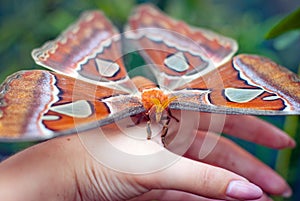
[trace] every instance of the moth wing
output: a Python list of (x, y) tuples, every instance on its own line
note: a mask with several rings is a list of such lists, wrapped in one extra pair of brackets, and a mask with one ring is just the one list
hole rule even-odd
[(18, 141), (41, 140), (63, 135), (71, 134), (109, 124), (126, 117), (137, 114), (144, 111), (142, 106), (137, 97), (123, 91), (117, 90), (102, 86), (98, 86), (90, 83), (67, 76), (53, 72), (36, 70), (34, 71), (21, 71), (9, 76), (0, 87), (0, 141)]
[(170, 18), (162, 13), (157, 9), (150, 5), (143, 5), (138, 7), (130, 19), (127, 28), (128, 32), (124, 35), (135, 43), (138, 49), (149, 63), (157, 78), (158, 84), (162, 87), (166, 87), (172, 95), (178, 98), (170, 104), (170, 109), (180, 109), (233, 114), (255, 114), (259, 115), (294, 114), (300, 114), (300, 89), (299, 78), (295, 75), (272, 61), (266, 58), (254, 55), (240, 55), (232, 58), (238, 47), (237, 43), (232, 39), (220, 35), (205, 29), (191, 27), (185, 23)]
[(177, 101), (172, 102), (169, 108), (178, 109), (183, 109), (210, 112), (233, 114), (271, 115), (275, 115), (300, 114), (300, 78), (295, 74), (291, 72), (267, 58), (255, 55), (250, 55), (242, 54), (235, 57), (230, 61), (205, 75), (194, 80), (181, 88), (176, 90), (173, 95), (178, 97)]
[(205, 74), (230, 60), (232, 56), (237, 50), (238, 46), (234, 40), (205, 29), (192, 27), (181, 21), (175, 20), (167, 16), (154, 7), (146, 4), (138, 7), (130, 18), (126, 30), (125, 35), (127, 39), (135, 44), (136, 50), (141, 52), (143, 56), (150, 65), (157, 79), (159, 86), (174, 89), (191, 81), (196, 78)]
[(36, 63), (54, 71), (91, 83), (108, 87), (120, 89), (124, 91), (129, 91), (136, 92), (136, 89), (129, 79), (122, 59), (121, 44), (121, 38), (119, 32), (110, 21), (106, 18), (102, 12), (98, 11), (87, 11), (81, 15), (78, 21), (73, 24), (54, 40), (46, 43), (41, 47), (33, 50), (32, 55)]

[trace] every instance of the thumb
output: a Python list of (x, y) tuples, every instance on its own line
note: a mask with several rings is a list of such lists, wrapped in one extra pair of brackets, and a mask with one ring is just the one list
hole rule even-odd
[(247, 200), (258, 199), (263, 195), (263, 191), (257, 186), (251, 183), (244, 178), (227, 170), (206, 164), (195, 161), (182, 157), (173, 165), (161, 171), (152, 174), (140, 176), (140, 182), (152, 189), (170, 189), (183, 191), (210, 198), (232, 200)]

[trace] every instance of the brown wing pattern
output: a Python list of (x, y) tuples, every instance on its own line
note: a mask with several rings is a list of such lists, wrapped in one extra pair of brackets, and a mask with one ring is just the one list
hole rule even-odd
[[(195, 110), (201, 110), (213, 112), (249, 114), (273, 115), (280, 114), (300, 114), (300, 80), (297, 75), (280, 66), (274, 62), (266, 58), (255, 55), (238, 55), (231, 61), (225, 64), (203, 76), (194, 80), (185, 86), (178, 90), (178, 96), (183, 98), (179, 99), (183, 105), (188, 103), (192, 105)], [(184, 97), (180, 91), (186, 88), (189, 90), (184, 90), (185, 95)], [(180, 107), (178, 102), (174, 107)], [(208, 89), (201, 93), (201, 89)], [(200, 94), (200, 98), (194, 98)]]
[(33, 50), (32, 55), (35, 61), (39, 64), (57, 72), (98, 85), (103, 85), (124, 90), (125, 91), (136, 91), (133, 84), (130, 81), (123, 63), (121, 48), (121, 38), (119, 32), (105, 16), (99, 11), (90, 11), (82, 14), (78, 21), (72, 25), (58, 37), (54, 40), (46, 43), (41, 47)]
[(0, 137), (9, 140), (14, 140), (45, 139), (59, 135), (75, 133), (77, 131), (88, 129), (111, 123), (117, 120), (143, 111), (141, 104), (137, 98), (124, 92), (92, 84), (82, 81), (57, 73), (46, 71), (22, 71), (16, 73), (8, 78), (1, 86), (0, 101)]
[[(215, 66), (218, 66), (230, 60), (233, 55), (237, 50), (238, 46), (236, 42), (232, 39), (221, 35), (209, 30), (201, 28), (195, 27), (190, 26), (184, 22), (173, 19), (161, 12), (153, 6), (148, 4), (144, 4), (146, 5), (139, 6), (129, 20), (129, 26), (131, 30), (137, 30), (147, 28), (155, 28), (167, 30), (170, 32), (174, 32), (179, 35), (183, 38), (187, 38), (195, 43), (199, 47), (201, 47), (204, 54), (208, 56)], [(176, 40), (177, 35), (173, 41), (174, 45), (180, 45), (181, 41)], [(191, 48), (192, 44), (191, 44), (186, 48)], [(158, 35), (164, 35), (158, 33)], [(146, 33), (140, 33), (143, 34), (148, 34)]]

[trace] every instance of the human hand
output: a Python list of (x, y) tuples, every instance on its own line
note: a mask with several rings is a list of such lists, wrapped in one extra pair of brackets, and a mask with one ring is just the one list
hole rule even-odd
[[(50, 140), (27, 149), (13, 156), (0, 164), (0, 197), (4, 200), (128, 200), (148, 200), (152, 199), (167, 200), (205, 200), (209, 198), (235, 200), (256, 199), (262, 196), (262, 191), (256, 186), (248, 182), (245, 178), (259, 186), (265, 193), (289, 196), (291, 191), (286, 182), (275, 172), (229, 140), (214, 133), (219, 131), (218, 126), (213, 123), (211, 115), (207, 114), (200, 114), (201, 124), (195, 128), (190, 127), (183, 117), (178, 124), (172, 119), (167, 141), (169, 151), (156, 143), (159, 139), (154, 136), (153, 140), (141, 140), (146, 138), (142, 124), (135, 127), (127, 128), (120, 126), (120, 122), (79, 134)], [(224, 120), (223, 132), (237, 137), (273, 148), (294, 147), (294, 141), (281, 131), (273, 126), (254, 117), (244, 116), (226, 116)], [(194, 116), (199, 113), (191, 112), (185, 112), (188, 117)], [(267, 200), (268, 196), (264, 195), (260, 200)], [(178, 117), (180, 112), (173, 111), (174, 115)], [(175, 134), (183, 127), (183, 133)], [(183, 155), (183, 158), (170, 151)], [(217, 115), (212, 118), (224, 118)]]

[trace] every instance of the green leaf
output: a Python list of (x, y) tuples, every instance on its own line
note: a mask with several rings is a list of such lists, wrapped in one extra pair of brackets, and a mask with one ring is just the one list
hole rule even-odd
[(300, 6), (299, 8), (284, 18), (267, 33), (265, 37), (268, 39), (274, 38), (287, 32), (292, 30), (299, 29), (300, 29)]

